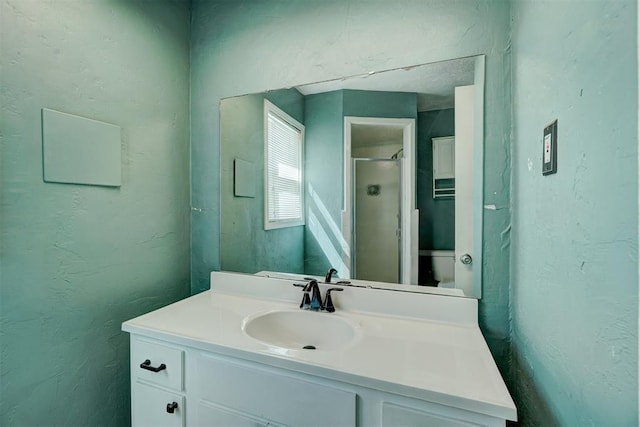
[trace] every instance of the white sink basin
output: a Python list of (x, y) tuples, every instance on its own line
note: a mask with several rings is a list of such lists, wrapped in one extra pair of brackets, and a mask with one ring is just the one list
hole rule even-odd
[(334, 314), (301, 310), (274, 311), (249, 317), (243, 322), (242, 330), (252, 338), (269, 345), (287, 349), (300, 350), (336, 350), (344, 347), (354, 342), (358, 335), (358, 326), (352, 322)]

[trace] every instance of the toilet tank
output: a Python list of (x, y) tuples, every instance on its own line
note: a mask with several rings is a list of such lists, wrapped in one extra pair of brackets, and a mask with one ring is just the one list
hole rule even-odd
[(428, 250), (423, 252), (431, 258), (433, 275), (434, 279), (440, 282), (454, 282), (455, 270), (454, 264), (455, 260), (455, 252), (452, 250)]

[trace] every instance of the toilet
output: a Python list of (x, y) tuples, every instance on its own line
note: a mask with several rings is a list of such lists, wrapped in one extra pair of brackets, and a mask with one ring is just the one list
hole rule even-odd
[(455, 287), (454, 280), (454, 272), (455, 252), (452, 250), (421, 250), (419, 255), (430, 257), (431, 261), (431, 266), (433, 277), (435, 280), (439, 282), (438, 286), (451, 288)]

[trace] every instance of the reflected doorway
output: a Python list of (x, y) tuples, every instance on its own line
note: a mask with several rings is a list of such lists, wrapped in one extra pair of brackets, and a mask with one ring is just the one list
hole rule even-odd
[(350, 249), (350, 258), (346, 264), (351, 266), (350, 278), (406, 284), (417, 284), (418, 260), (418, 212), (415, 207), (415, 119), (360, 117), (347, 116), (345, 120), (345, 193), (345, 199), (343, 215), (343, 236)]

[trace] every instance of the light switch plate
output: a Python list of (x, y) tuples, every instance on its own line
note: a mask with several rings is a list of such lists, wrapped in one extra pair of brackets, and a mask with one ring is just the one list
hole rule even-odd
[(543, 161), (542, 174), (547, 175), (552, 174), (557, 172), (557, 120), (556, 120), (544, 128), (543, 139)]

